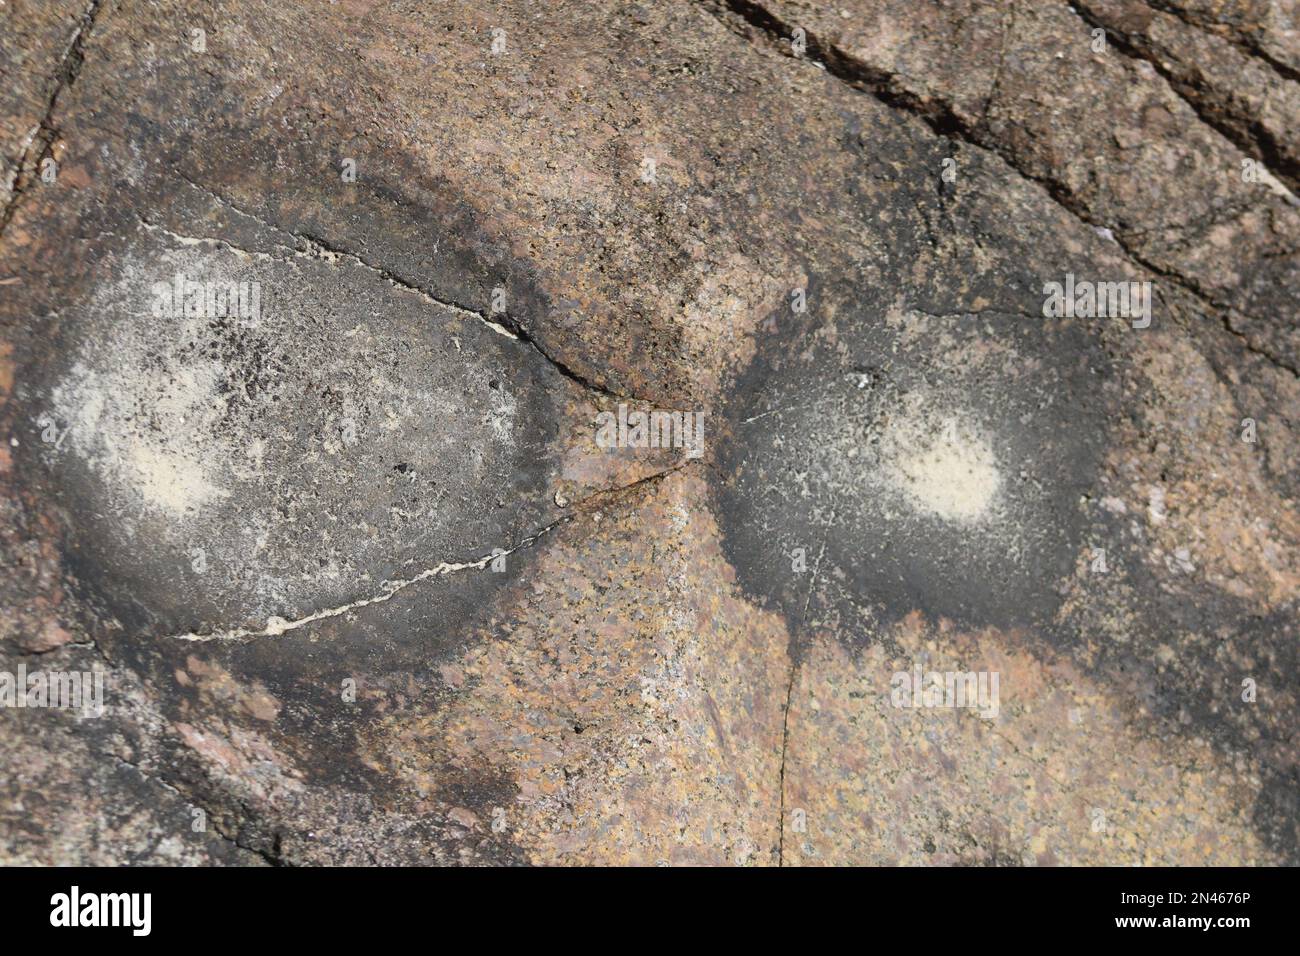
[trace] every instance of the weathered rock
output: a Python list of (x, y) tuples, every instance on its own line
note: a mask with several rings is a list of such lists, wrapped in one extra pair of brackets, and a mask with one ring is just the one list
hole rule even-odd
[[(106, 712), (86, 719), (56, 708), (4, 708), (0, 850), (7, 861), (242, 863), (1271, 863), (1297, 860), (1296, 605), (1300, 584), (1300, 380), (1296, 375), (1295, 36), (1266, 6), (1116, 2), (1066, 4), (753, 2), (332, 4), (306, 18), (286, 4), (97, 1), (79, 9), (5, 10), (3, 145), (12, 174), (0, 228), (0, 671), (104, 672)], [(703, 413), (703, 446), (606, 448), (598, 433), (621, 412)], [(1149, 281), (1149, 313), (1047, 313), (1047, 284)], [(951, 712), (896, 690), (914, 671), (997, 675), (1000, 698)]]

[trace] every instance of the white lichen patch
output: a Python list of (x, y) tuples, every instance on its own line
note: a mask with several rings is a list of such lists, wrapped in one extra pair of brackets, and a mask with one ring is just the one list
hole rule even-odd
[[(524, 349), (495, 335), (468, 358), (448, 348), (457, 336), (481, 336), (477, 319), (403, 291), (359, 264), (296, 259), (288, 269), (205, 240), (169, 235), (122, 259), (118, 273), (98, 286), (74, 325), (65, 360), (43, 385), (35, 423), (50, 470), (67, 488), (66, 502), (103, 562), (140, 581), (184, 581), (222, 605), (213, 618), (239, 627), (275, 615), (295, 620), (316, 607), (341, 605), (400, 570), (426, 565), (425, 554), (477, 557), (483, 540), (512, 543), (492, 525), (491, 507), (462, 510), (462, 503), (510, 478), (521, 439), (534, 443), (539, 432), (523, 423), (534, 415), (514, 391), (510, 364)], [(246, 287), (258, 307), (234, 312), (216, 293)], [(206, 291), (200, 304), (187, 283)]]
[(978, 522), (993, 514), (1003, 482), (991, 445), (966, 415), (924, 409), (914, 401), (899, 414), (892, 417), (885, 428), (881, 445), (884, 483), (916, 510), (954, 523), (969, 524)]
[(208, 437), (225, 404), (215, 390), (216, 367), (207, 362), (190, 368), (136, 368), (127, 360), (114, 369), (96, 370), (79, 361), (52, 395), (56, 419), (69, 423), (67, 444), (93, 472), (99, 475), (122, 507), (162, 512), (175, 519), (185, 519), (228, 495), (217, 472), (225, 456), (217, 454)]
[(234, 451), (221, 436), (220, 420), (228, 413), (230, 397), (218, 391), (222, 370), (216, 361), (207, 357), (205, 320), (179, 317), (157, 318), (150, 310), (152, 282), (165, 280), (172, 266), (160, 261), (154, 275), (138, 268), (127, 268), (117, 281), (103, 288), (93, 307), (112, 317), (111, 336), (96, 336), (82, 342), (73, 365), (51, 393), (51, 414), (64, 432), (62, 444), (99, 477), (116, 507), (130, 513), (153, 514), (175, 520), (190, 518), (230, 495), (224, 471)]

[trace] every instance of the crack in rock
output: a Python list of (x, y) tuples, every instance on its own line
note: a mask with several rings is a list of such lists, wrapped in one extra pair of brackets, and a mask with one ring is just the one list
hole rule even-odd
[(188, 633), (169, 635), (167, 639), (191, 642), (239, 642), (266, 637), (277, 637), (320, 621), (337, 617), (372, 606), (385, 603), (406, 589), (427, 580), (465, 570), (483, 570), (494, 560), (505, 557), (532, 546), (540, 539), (562, 524), (575, 520), (579, 511), (590, 502), (627, 494), (646, 484), (661, 480), (700, 459), (687, 459), (670, 467), (623, 486), (594, 494), (574, 503), (575, 514), (565, 515), (549, 523), (514, 546), (469, 562), (441, 562), (408, 578), (385, 582), (380, 593), (342, 605), (318, 611), (292, 621), (273, 616), (269, 618), (265, 627), (260, 629), (236, 628), (204, 634)]
[(16, 212), (18, 203), (31, 181), (23, 176), (34, 154), (34, 164), (38, 166), (49, 154), (60, 132), (52, 120), (61, 95), (76, 83), (84, 63), (85, 40), (98, 22), (103, 0), (93, 0), (86, 11), (79, 17), (77, 26), (66, 48), (55, 76), (54, 86), (48, 98), (46, 108), (38, 124), (25, 139), (7, 186), (10, 191), (9, 200), (0, 215), (0, 239), (2, 239)]
[[(1172, 282), (1195, 297), (1214, 313), (1226, 331), (1233, 335), (1249, 353), (1259, 356), (1278, 368), (1300, 378), (1300, 369), (1266, 347), (1256, 344), (1237, 328), (1230, 314), (1233, 310), (1217, 303), (1191, 277), (1156, 265), (1138, 253), (1104, 224), (1095, 220), (1062, 181), (1027, 170), (1013, 149), (997, 141), (985, 142), (947, 103), (932, 97), (922, 97), (894, 86), (895, 75), (868, 64), (806, 30), (807, 59), (820, 60), (815, 64), (851, 88), (868, 94), (887, 107), (923, 120), (937, 136), (957, 138), (971, 147), (997, 155), (1022, 178), (1041, 187), (1058, 206), (1092, 230), (1107, 229), (1118, 247), (1133, 264)], [(730, 11), (758, 30), (780, 49), (792, 34), (792, 26), (765, 7), (751, 0), (721, 0)], [(706, 8), (722, 19), (711, 2)]]
[(385, 603), (409, 587), (429, 579), (464, 570), (482, 570), (494, 559), (507, 556), (530, 545), (558, 525), (573, 519), (567, 515), (548, 525), (513, 548), (485, 556), (473, 562), (442, 562), (409, 578), (386, 582), (379, 594), (320, 611), (292, 620), (274, 616), (268, 619), (266, 626), (259, 630), (239, 628), (205, 634), (190, 633), (171, 635), (169, 639), (193, 642), (240, 641), (264, 637), (277, 637), (319, 621), (337, 617), (374, 605)]
[(525, 343), (563, 376), (584, 388), (612, 399), (649, 402), (634, 395), (617, 392), (580, 374), (565, 362), (542, 347), (521, 324), (507, 313), (490, 314), (438, 296), (421, 286), (414, 284), (383, 266), (371, 262), (354, 252), (314, 234), (293, 231), (264, 219), (243, 209), (223, 196), (182, 174), (182, 178), (194, 188), (204, 193), (231, 210), (301, 244), (305, 250), (290, 248), (296, 256), (335, 263), (341, 258), (349, 260), (378, 275), (393, 286), (419, 296), (430, 303), (482, 322), (503, 336)]

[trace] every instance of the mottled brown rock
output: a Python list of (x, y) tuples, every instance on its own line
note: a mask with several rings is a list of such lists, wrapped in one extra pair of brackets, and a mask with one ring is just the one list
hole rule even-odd
[(1173, 15), (1154, 9), (1139, 0), (1091, 0), (1075, 5), (1088, 20), (1107, 30), (1109, 36), (1151, 63), (1207, 124), (1220, 131), (1244, 152), (1262, 163), (1294, 192), (1300, 184), (1300, 137), (1296, 122), (1300, 115), (1300, 85), (1283, 71), (1245, 52), (1230, 40), (1197, 28)]
[(8, 222), (15, 193), (26, 187), (41, 172), (39, 165), (44, 158), (58, 159), (63, 146), (51, 121), (57, 100), (79, 67), (81, 37), (93, 6), (74, 0), (53, 0), (38, 4), (15, 2), (0, 8), (0, 186), (0, 221)]
[[(1098, 41), (1091, 22), (1063, 3), (891, 3), (886, 0), (854, 0), (831, 8), (790, 0), (761, 4), (737, 0), (725, 8), (756, 24), (781, 51), (794, 56), (794, 30), (805, 31), (808, 59), (820, 61), (833, 73), (927, 119), (933, 128), (996, 151), (1020, 173), (1041, 183), (1080, 219), (1115, 239), (1130, 257), (1215, 304), (1225, 324), (1266, 356), (1293, 371), (1298, 368), (1295, 235), (1300, 226), (1296, 197), (1268, 170), (1243, 182), (1242, 151), (1178, 93), (1190, 80), (1152, 66), (1153, 61)], [(1268, 89), (1272, 128), (1294, 130), (1300, 117), (1291, 81), (1273, 74), (1277, 86)], [(1243, 77), (1233, 91), (1263, 97), (1261, 73)], [(1265, 131), (1252, 134), (1252, 156), (1276, 156)], [(1251, 123), (1251, 106), (1234, 107), (1236, 126)], [(1291, 176), (1289, 161), (1283, 157), (1277, 174)]]
[[(18, 81), (0, 107), (9, 189), (0, 245), (0, 671), (104, 672), (106, 713), (87, 719), (57, 708), (0, 708), (0, 855), (6, 862), (244, 864), (1270, 864), (1300, 859), (1296, 726), (1300, 412), (1297, 348), (1293, 33), (1266, 4), (929, 2), (397, 3), (342, 2), (302, 11), (277, 3), (103, 0), (78, 9), (11, 7), (0, 63)], [(1151, 325), (1115, 314), (1045, 316), (1046, 283), (1079, 280), (1152, 282)], [(602, 447), (597, 423), (621, 412), (704, 413), (702, 456), (687, 448)], [(895, 697), (894, 679), (915, 669), (998, 675), (997, 708), (915, 707)], [(260, 288), (258, 315), (184, 314), (165, 295), (174, 275)], [(31, 175), (46, 152), (58, 161), (53, 183)], [(1244, 159), (1262, 160), (1263, 179), (1242, 181)]]

